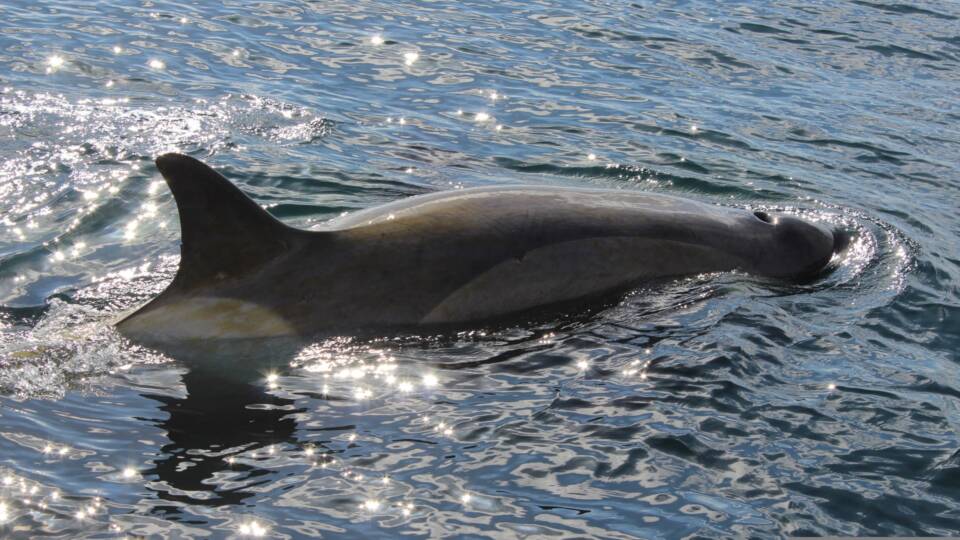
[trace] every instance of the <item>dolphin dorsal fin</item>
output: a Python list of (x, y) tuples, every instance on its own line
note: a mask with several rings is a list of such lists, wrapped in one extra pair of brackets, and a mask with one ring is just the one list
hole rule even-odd
[(256, 268), (286, 252), (302, 231), (286, 226), (268, 213), (227, 179), (202, 162), (183, 154), (169, 153), (156, 158), (156, 164), (173, 194), (178, 208), (182, 237), (180, 267), (171, 288), (182, 290), (212, 285)]

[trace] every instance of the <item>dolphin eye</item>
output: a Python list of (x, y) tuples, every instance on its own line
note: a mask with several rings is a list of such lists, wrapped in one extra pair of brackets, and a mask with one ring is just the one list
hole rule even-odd
[(761, 221), (765, 222), (766, 223), (771, 223), (772, 221), (771, 217), (765, 212), (759, 211), (755, 211), (757, 212), (753, 212), (753, 215)]

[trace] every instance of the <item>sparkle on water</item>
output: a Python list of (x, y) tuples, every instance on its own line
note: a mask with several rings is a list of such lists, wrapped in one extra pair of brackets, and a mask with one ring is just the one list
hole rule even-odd
[[(108, 12), (69, 0), (46, 13), (8, 10), (1, 33), (0, 166), (0, 403), (0, 535), (82, 537), (320, 536), (518, 536), (635, 537), (958, 533), (956, 368), (957, 267), (955, 212), (958, 142), (953, 131), (956, 13), (864, 3), (826, 7), (797, 2), (760, 11), (701, 2), (683, 6), (529, 5), (270, 4), (192, 7), (188, 17), (163, 2), (149, 9), (122, 2)], [(174, 204), (150, 159), (173, 149), (208, 158), (282, 219), (303, 227), (386, 200), (437, 190), (521, 182), (650, 190), (813, 219), (852, 232), (848, 247), (818, 283), (787, 287), (734, 276), (699, 276), (646, 289), (598, 312), (456, 335), (362, 341), (336, 337), (292, 352), (269, 344), (248, 374), (238, 360), (212, 375), (116, 336), (109, 323), (162, 290), (177, 268), (179, 232)], [(890, 45), (874, 40), (894, 27)]]
[(242, 535), (254, 537), (263, 537), (267, 535), (268, 531), (266, 527), (254, 520), (254, 521), (245, 522), (239, 526), (238, 532)]

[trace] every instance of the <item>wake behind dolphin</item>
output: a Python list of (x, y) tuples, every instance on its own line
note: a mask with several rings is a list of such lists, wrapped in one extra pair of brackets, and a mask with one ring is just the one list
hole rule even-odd
[(160, 295), (116, 324), (121, 333), (138, 340), (159, 341), (212, 338), (253, 338), (434, 328), (485, 322), (538, 309), (624, 291), (652, 279), (734, 270), (783, 279), (805, 278), (821, 272), (841, 243), (826, 227), (796, 218), (715, 206), (668, 195), (626, 191), (530, 186), (476, 188), (417, 196), (359, 212), (329, 222), (324, 230), (308, 231), (285, 226), (214, 170), (190, 156), (166, 153), (155, 161), (173, 194), (179, 211), (182, 238), (180, 267), (173, 281)]

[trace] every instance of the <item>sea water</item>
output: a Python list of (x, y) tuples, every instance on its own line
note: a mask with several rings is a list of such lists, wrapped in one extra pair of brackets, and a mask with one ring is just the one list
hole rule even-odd
[[(960, 365), (960, 219), (960, 7), (944, 2), (567, 1), (543, 2), (111, 2), (5, 0), (0, 6), (0, 538), (438, 537), (565, 538), (779, 537), (789, 535), (960, 535)], [(124, 341), (110, 324), (166, 287), (178, 267), (177, 208), (151, 160), (167, 150), (189, 153), (212, 164), (277, 217), (302, 229), (371, 205), (429, 192), (516, 183), (635, 190), (679, 195), (721, 205), (797, 214), (849, 231), (852, 243), (823, 278), (804, 284), (773, 283), (739, 274), (701, 275), (651, 284), (586, 312), (438, 336), (333, 337), (295, 348), (268, 346), (218, 356), (198, 346), (191, 361)]]

